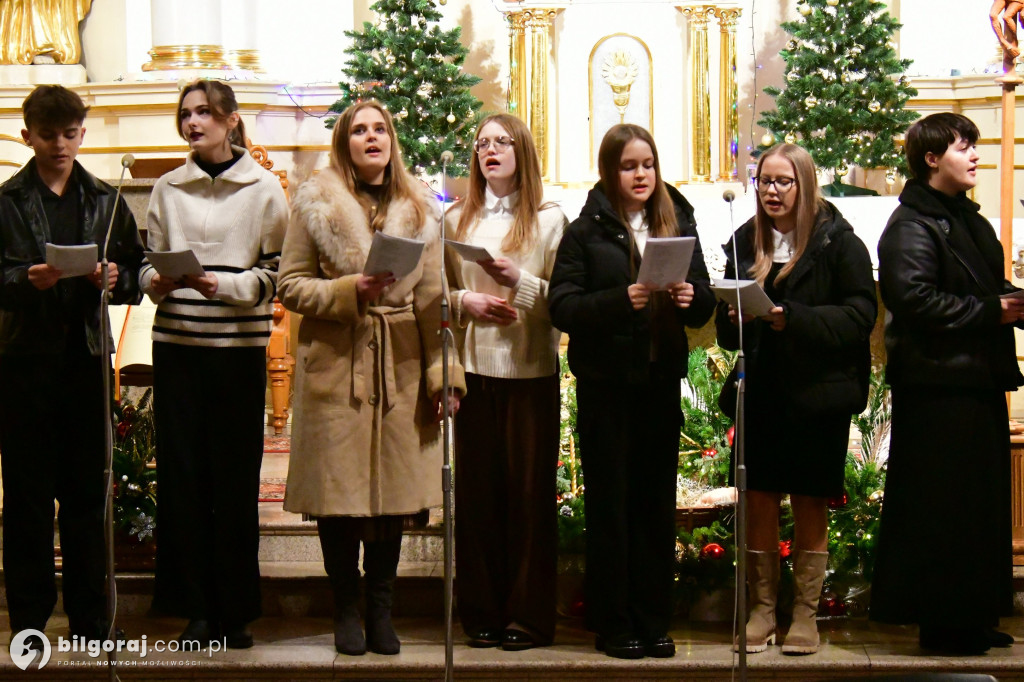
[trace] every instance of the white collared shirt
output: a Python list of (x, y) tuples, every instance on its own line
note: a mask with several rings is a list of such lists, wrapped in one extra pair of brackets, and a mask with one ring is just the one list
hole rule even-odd
[(512, 216), (519, 197), (519, 191), (513, 192), (503, 197), (499, 197), (492, 192), (489, 186), (485, 188), (484, 209), (480, 219), (486, 219), (504, 216)]
[(630, 229), (633, 233), (634, 240), (641, 256), (643, 255), (649, 232), (649, 226), (646, 217), (646, 212), (643, 210), (635, 212), (631, 212), (627, 214)]
[(774, 248), (773, 259), (773, 263), (788, 263), (792, 258), (795, 247), (795, 241), (796, 235), (794, 230), (784, 234), (772, 227), (772, 232)]

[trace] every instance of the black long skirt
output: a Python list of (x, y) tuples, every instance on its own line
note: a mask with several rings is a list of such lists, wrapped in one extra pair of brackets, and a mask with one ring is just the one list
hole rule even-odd
[(893, 388), (893, 425), (870, 610), (871, 619), (891, 623), (923, 623), (963, 627), (995, 627), (1000, 616), (1012, 614), (1011, 472), (1007, 407), (1004, 392), (941, 387)]

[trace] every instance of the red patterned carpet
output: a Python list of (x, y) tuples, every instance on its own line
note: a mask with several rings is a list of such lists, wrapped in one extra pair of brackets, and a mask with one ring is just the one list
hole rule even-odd
[[(280, 502), (284, 499), (286, 479), (278, 477), (261, 477), (259, 492), (259, 502)], [(278, 457), (290, 453), (290, 436), (283, 435), (281, 436), (265, 436), (264, 443), (264, 456), (271, 455)]]

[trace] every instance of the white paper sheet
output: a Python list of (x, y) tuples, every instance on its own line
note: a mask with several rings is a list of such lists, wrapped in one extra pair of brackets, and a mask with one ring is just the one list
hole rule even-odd
[(417, 240), (387, 235), (381, 232), (375, 232), (368, 257), (363, 269), (363, 274), (370, 275), (386, 272), (391, 272), (397, 281), (412, 273), (419, 262), (424, 246), (424, 242)]
[(670, 237), (666, 238), (647, 238), (637, 279), (638, 284), (653, 285), (655, 290), (666, 290), (673, 284), (684, 282), (688, 272), (696, 242), (695, 237)]
[(742, 312), (745, 316), (749, 314), (759, 317), (767, 315), (775, 305), (755, 280), (745, 280), (715, 279), (711, 288), (717, 298), (728, 303), (738, 310), (741, 306), (737, 304), (737, 299), (742, 304)]
[(495, 258), (486, 248), (452, 240), (445, 239), (445, 243), (467, 261), (476, 262), (483, 260), (492, 260)]
[(46, 263), (62, 272), (61, 278), (75, 277), (94, 273), (98, 262), (98, 248), (96, 244), (90, 244), (69, 246), (46, 243)]
[(177, 280), (187, 275), (204, 276), (205, 272), (194, 252), (189, 249), (187, 250), (158, 252), (146, 251), (145, 256), (161, 276), (168, 279)]

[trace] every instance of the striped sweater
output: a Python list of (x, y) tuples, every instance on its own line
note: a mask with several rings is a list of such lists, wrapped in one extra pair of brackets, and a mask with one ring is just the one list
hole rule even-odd
[(154, 341), (201, 346), (267, 346), (272, 325), (272, 303), (276, 295), (277, 269), (288, 216), (287, 202), (277, 177), (257, 164), (247, 152), (235, 164), (214, 179), (197, 166), (190, 154), (185, 165), (161, 177), (154, 186), (148, 213), (148, 249), (154, 251), (193, 250), (206, 271), (214, 273), (219, 281), (216, 293), (209, 301), (194, 289), (182, 288), (160, 297), (151, 289), (155, 269), (145, 260), (139, 274), (140, 287), (158, 306), (152, 336)]

